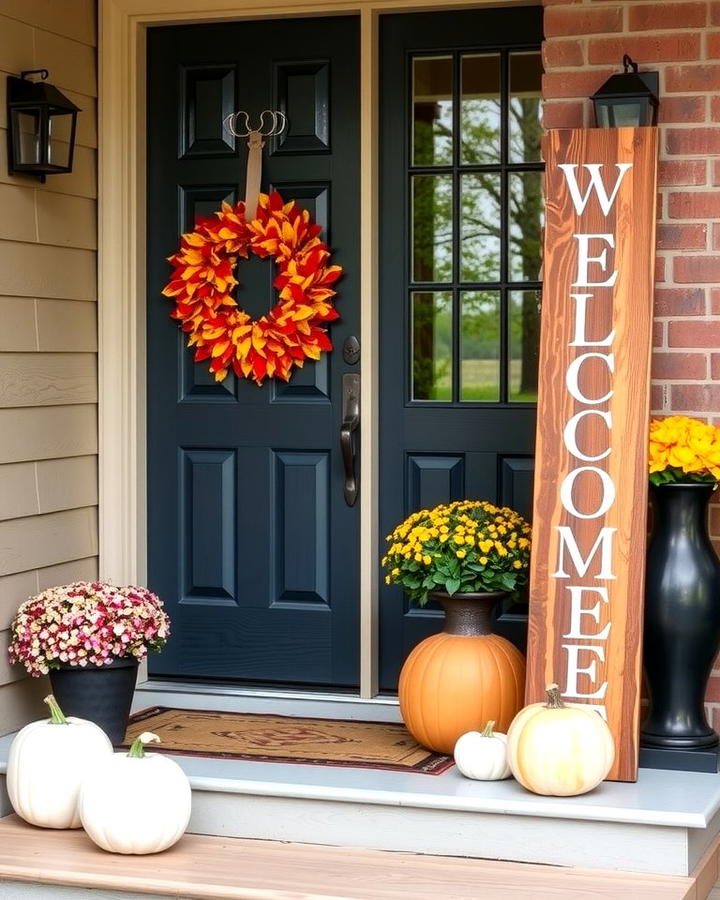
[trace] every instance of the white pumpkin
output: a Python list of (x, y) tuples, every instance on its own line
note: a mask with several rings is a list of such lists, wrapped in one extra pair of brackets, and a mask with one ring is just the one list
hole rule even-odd
[(79, 810), (82, 824), (90, 838), (102, 849), (115, 853), (140, 855), (160, 852), (175, 844), (185, 832), (191, 814), (191, 790), (187, 777), (179, 765), (167, 757), (154, 754), (144, 755), (143, 743), (161, 740), (155, 735), (145, 731), (135, 740), (128, 753), (116, 753), (104, 760), (101, 766), (95, 768), (82, 785), (79, 803)]
[(595, 788), (608, 775), (615, 757), (614, 741), (607, 723), (595, 709), (581, 705), (565, 705), (561, 699), (558, 686), (553, 684), (547, 687), (548, 702), (531, 704), (519, 712), (512, 722), (508, 731), (508, 759), (513, 776), (527, 789), (540, 795), (557, 796), (573, 796), (583, 794)]
[(502, 733), (492, 731), (495, 723), (492, 719), (486, 725), (482, 732), (474, 731), (465, 733), (457, 740), (454, 750), (454, 757), (457, 767), (465, 777), (477, 780), (500, 780), (510, 777), (511, 772), (507, 759), (507, 736)]
[(15, 737), (10, 748), (6, 775), (9, 798), (15, 812), (26, 821), (36, 826), (61, 829), (82, 827), (77, 807), (81, 781), (98, 760), (112, 756), (113, 748), (106, 734), (92, 722), (72, 717), (65, 717), (54, 697), (50, 695), (44, 699), (51, 711), (51, 718), (27, 724)]

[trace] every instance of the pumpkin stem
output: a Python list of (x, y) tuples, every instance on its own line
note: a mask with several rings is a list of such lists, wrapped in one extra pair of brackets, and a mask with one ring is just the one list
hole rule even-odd
[(482, 737), (488, 737), (488, 738), (493, 736), (493, 731), (495, 723), (495, 720), (489, 720), (481, 734)]
[(49, 706), (51, 716), (50, 720), (50, 724), (70, 724), (64, 714), (58, 703), (52, 694), (50, 694), (44, 698), (44, 702)]
[(552, 709), (561, 709), (565, 707), (560, 694), (559, 687), (557, 684), (551, 684), (546, 687), (546, 691), (548, 699), (547, 708)]
[(131, 758), (144, 758), (144, 744), (152, 742), (161, 742), (161, 740), (156, 734), (148, 732), (143, 732), (134, 740), (128, 752), (127, 756)]

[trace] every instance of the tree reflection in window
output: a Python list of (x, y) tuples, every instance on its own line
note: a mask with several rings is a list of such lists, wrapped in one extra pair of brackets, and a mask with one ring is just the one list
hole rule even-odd
[[(541, 55), (534, 51), (418, 57), (413, 60), (413, 110), (411, 180), (412, 257), (410, 275), (412, 295), (412, 399), (463, 402), (531, 402), (536, 399), (539, 320), (540, 257), (543, 216), (540, 104)], [(413, 290), (420, 286), (444, 288), (443, 292)]]

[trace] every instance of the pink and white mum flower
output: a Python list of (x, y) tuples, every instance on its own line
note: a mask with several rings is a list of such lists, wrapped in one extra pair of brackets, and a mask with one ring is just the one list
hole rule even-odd
[(170, 634), (170, 622), (161, 600), (147, 588), (134, 586), (119, 587), (105, 582), (77, 582), (72, 584), (51, 588), (29, 599), (20, 606), (11, 627), (12, 639), (8, 651), (10, 663), (23, 663), (31, 676), (37, 677), (66, 662), (74, 666), (106, 665), (119, 657), (133, 656), (140, 661), (150, 651), (161, 650)]

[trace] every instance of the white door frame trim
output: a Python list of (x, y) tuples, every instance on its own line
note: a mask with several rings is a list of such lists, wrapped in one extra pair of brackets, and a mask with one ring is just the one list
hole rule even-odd
[[(381, 12), (476, 8), (492, 4), (473, 0), (211, 0), (113, 0), (99, 0), (99, 309), (99, 576), (121, 582), (144, 583), (147, 576), (146, 519), (145, 290), (145, 38), (148, 25), (311, 15), (356, 14), (360, 17), (361, 45), (361, 224), (360, 228), (362, 419), (360, 446), (363, 468), (360, 484), (361, 658), (360, 697), (368, 699), (378, 694), (378, 363), (377, 244), (378, 144), (377, 23)], [(491, 5), (528, 5), (521, 0), (512, 4), (497, 2)]]

